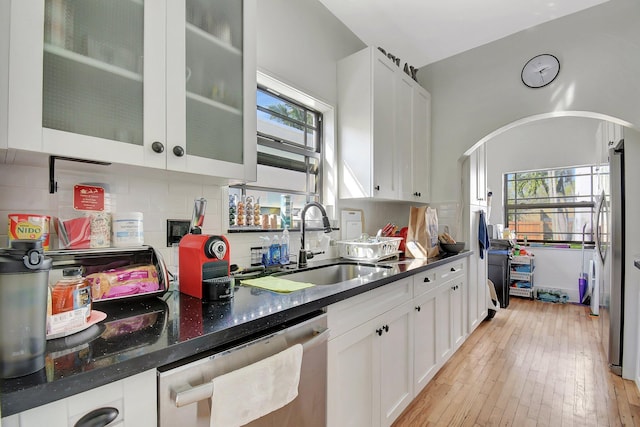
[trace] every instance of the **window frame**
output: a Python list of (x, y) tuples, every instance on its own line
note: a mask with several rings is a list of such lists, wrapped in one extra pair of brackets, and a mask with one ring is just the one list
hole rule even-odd
[[(582, 165), (578, 166), (572, 166), (548, 168), (503, 173), (503, 200), (505, 227), (511, 227), (510, 214), (514, 217), (514, 226), (512, 231), (516, 233), (516, 240), (523, 241), (527, 235), (527, 241), (548, 244), (574, 244), (581, 243), (591, 245), (595, 243), (593, 232), (594, 228), (595, 212), (600, 194), (597, 190), (595, 180), (600, 176), (609, 172), (603, 173), (598, 165)], [(517, 190), (515, 201), (509, 199), (509, 188), (510, 182), (517, 186), (517, 183), (533, 178), (517, 179), (518, 174), (541, 172), (562, 171), (574, 169), (589, 168), (590, 173), (574, 173), (569, 177), (590, 176), (590, 195), (566, 196), (574, 198), (578, 197), (582, 199), (589, 197), (589, 201), (560, 202), (556, 201), (551, 201), (535, 203), (517, 203)], [(585, 234), (582, 230), (564, 231), (551, 230), (552, 235), (562, 234), (576, 236), (582, 235), (582, 240), (540, 239), (532, 239), (524, 232), (518, 232), (518, 216), (524, 211), (550, 209), (570, 209), (574, 212), (584, 212), (585, 207), (590, 210), (589, 222), (590, 226)], [(542, 199), (557, 199), (557, 197), (547, 197)], [(509, 179), (511, 175), (515, 179)]]
[[(282, 164), (278, 165), (273, 162), (261, 162), (261, 154), (258, 149), (256, 163), (257, 167), (260, 165), (298, 172), (306, 174), (304, 191), (291, 189), (257, 185), (249, 183), (241, 183), (229, 185), (230, 188), (240, 190), (241, 196), (246, 196), (248, 192), (255, 191), (304, 196), (305, 202), (316, 201), (323, 204), (324, 194), (324, 151), (325, 147), (324, 126), (324, 112), (319, 109), (312, 107), (270, 88), (264, 84), (258, 83), (257, 92), (264, 92), (302, 110), (306, 118), (310, 114), (314, 116), (313, 124), (305, 123), (278, 113), (256, 104), (256, 114), (262, 112), (279, 117), (284, 120), (303, 127), (304, 145), (296, 142), (283, 139), (260, 131), (256, 131), (256, 145), (261, 146), (304, 157), (304, 163), (300, 162), (300, 167), (287, 167)], [(242, 226), (232, 226), (227, 223), (228, 231), (238, 232), (255, 230), (260, 227)], [(308, 141), (311, 130), (313, 134), (315, 142), (309, 148)], [(315, 159), (315, 165), (309, 160)]]

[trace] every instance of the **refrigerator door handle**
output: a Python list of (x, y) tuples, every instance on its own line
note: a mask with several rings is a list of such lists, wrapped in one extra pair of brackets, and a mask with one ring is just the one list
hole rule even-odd
[(604, 242), (602, 240), (602, 228), (607, 224), (601, 224), (601, 220), (603, 215), (603, 210), (606, 206), (606, 198), (605, 193), (603, 190), (599, 198), (596, 213), (596, 218), (595, 243), (600, 257), (602, 262), (604, 263), (606, 256), (607, 249)]

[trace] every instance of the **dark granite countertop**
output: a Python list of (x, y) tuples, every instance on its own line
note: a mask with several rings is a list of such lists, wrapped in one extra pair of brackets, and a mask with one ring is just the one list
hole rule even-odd
[[(94, 309), (107, 313), (105, 320), (79, 333), (47, 342), (46, 365), (40, 372), (14, 379), (0, 380), (1, 416), (7, 416), (88, 390), (148, 370), (174, 364), (201, 353), (218, 351), (226, 346), (278, 329), (321, 310), (329, 305), (414, 274), (470, 255), (473, 252), (465, 251), (459, 254), (424, 260), (403, 260), (385, 263), (391, 267), (378, 279), (359, 278), (333, 285), (317, 286), (286, 294), (282, 294), (244, 286), (236, 286), (234, 298), (229, 302), (204, 303), (193, 297), (173, 291), (162, 296), (135, 300), (96, 304)], [(329, 260), (310, 264), (311, 267), (337, 261)]]

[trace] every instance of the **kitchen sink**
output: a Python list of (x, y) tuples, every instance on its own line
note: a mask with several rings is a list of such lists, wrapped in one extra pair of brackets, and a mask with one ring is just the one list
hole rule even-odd
[(290, 273), (278, 273), (273, 275), (297, 282), (311, 283), (315, 285), (331, 285), (347, 281), (358, 278), (365, 278), (368, 280), (374, 280), (384, 276), (391, 268), (391, 266), (385, 265), (378, 265), (351, 263), (339, 263), (323, 266), (315, 267)]

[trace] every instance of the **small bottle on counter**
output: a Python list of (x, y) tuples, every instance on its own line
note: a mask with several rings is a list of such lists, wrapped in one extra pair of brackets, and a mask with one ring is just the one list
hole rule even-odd
[(52, 307), (52, 315), (80, 309), (84, 312), (85, 319), (88, 319), (91, 315), (92, 304), (91, 291), (91, 286), (89, 282), (83, 275), (83, 271), (82, 267), (73, 267), (63, 269), (63, 277), (53, 287), (51, 291)]
[(291, 221), (292, 201), (290, 193), (281, 195), (280, 219), (281, 224), (279, 225), (283, 228), (291, 227)]
[(261, 264), (266, 267), (269, 266), (270, 262), (270, 249), (271, 241), (269, 237), (265, 236), (261, 236), (260, 239), (262, 241), (260, 253)]
[(277, 235), (273, 236), (270, 247), (269, 252), (269, 265), (277, 265), (280, 263), (281, 251), (280, 243)]
[(285, 226), (280, 242), (280, 264), (285, 265), (289, 265), (289, 245), (290, 241), (288, 228)]

